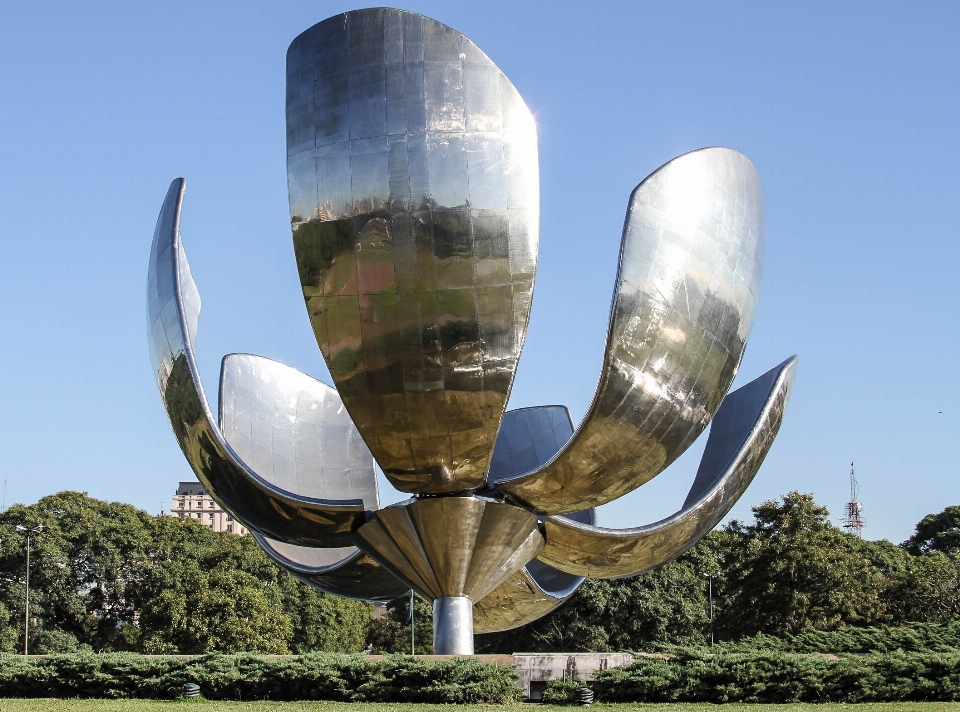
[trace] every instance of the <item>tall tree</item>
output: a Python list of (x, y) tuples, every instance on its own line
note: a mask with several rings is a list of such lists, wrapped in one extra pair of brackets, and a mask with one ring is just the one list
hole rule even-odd
[(896, 615), (899, 623), (922, 622), (946, 624), (960, 619), (960, 553), (935, 552), (912, 558), (908, 569), (898, 582), (892, 593), (890, 605)]
[(265, 595), (261, 582), (245, 571), (221, 567), (206, 572), (192, 566), (181, 587), (167, 590), (146, 603), (140, 621), (145, 631), (143, 646), (144, 652), (194, 654), (218, 651), (285, 654), (290, 652), (286, 643), (292, 632), (291, 620)]
[(955, 505), (946, 507), (941, 513), (927, 515), (916, 525), (915, 532), (903, 545), (907, 550), (916, 555), (939, 552), (951, 554), (960, 554), (960, 506)]
[(851, 538), (830, 523), (828, 509), (816, 504), (811, 495), (791, 491), (779, 501), (767, 501), (753, 508), (754, 523), (747, 525), (734, 521), (725, 528), (730, 537), (723, 561), (726, 583), (721, 595), (723, 603), (718, 612), (718, 627), (728, 639), (763, 633), (776, 635), (800, 633), (809, 630), (831, 630), (846, 624), (864, 625), (882, 622), (885, 610), (881, 595), (886, 582), (878, 568), (858, 550)]
[(0, 649), (21, 649), (25, 585), (25, 537), (15, 527), (43, 525), (43, 532), (32, 536), (30, 570), (31, 652), (64, 652), (86, 647), (101, 651), (145, 649), (172, 652), (255, 650), (264, 652), (360, 649), (369, 623), (370, 605), (326, 595), (296, 580), (268, 557), (252, 538), (214, 532), (195, 521), (153, 517), (129, 505), (105, 502), (74, 492), (61, 492), (29, 506), (16, 505), (0, 514)]

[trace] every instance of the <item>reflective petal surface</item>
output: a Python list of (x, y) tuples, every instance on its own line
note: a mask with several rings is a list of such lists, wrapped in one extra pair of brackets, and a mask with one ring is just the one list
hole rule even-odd
[(190, 465), (209, 494), (226, 510), (248, 527), (278, 540), (313, 546), (344, 546), (352, 543), (351, 531), (365, 521), (365, 510), (362, 500), (328, 501), (296, 495), (275, 487), (248, 468), (227, 443), (212, 416), (201, 385), (193, 351), (200, 309), (200, 298), (180, 240), (179, 226), (185, 181), (177, 178), (172, 183), (163, 204), (154, 235), (149, 266), (147, 294), (148, 339), (153, 367), (164, 406), (175, 435)]
[(487, 480), (491, 486), (502, 480), (509, 480), (517, 475), (529, 472), (547, 463), (568, 441), (575, 431), (567, 407), (560, 405), (530, 407), (509, 411), (504, 415), (498, 435)]
[[(474, 628), (477, 633), (495, 632), (514, 628), (542, 617), (560, 605), (579, 588), (585, 579), (556, 569), (538, 559), (534, 559), (474, 605)], [(567, 407), (555, 405), (518, 409), (505, 413), (495, 448), (488, 482), (495, 483), (498, 479), (511, 477), (549, 461), (570, 437), (574, 431)], [(594, 508), (568, 515), (571, 519), (590, 525), (596, 524), (596, 514)]]
[(482, 486), (526, 331), (536, 267), (539, 224), (539, 187), (536, 130), (532, 116), (508, 78), (467, 38), (439, 22), (405, 11), (379, 8), (350, 12), (321, 22), (296, 38), (287, 55), (287, 126), (288, 182), (294, 246), (305, 301), (314, 332), (345, 405), (388, 479), (400, 491), (430, 493), (458, 492)]
[(562, 517), (549, 517), (546, 521), (546, 544), (539, 559), (569, 573), (598, 578), (615, 578), (635, 575), (679, 556), (713, 528), (740, 497), (757, 473), (778, 432), (797, 369), (798, 360), (796, 356), (726, 397), (713, 422), (710, 435), (695, 481), (681, 510), (670, 517), (654, 524), (633, 529), (613, 530), (577, 523)]
[(514, 574), (481, 600), (474, 605), (474, 633), (479, 634), (504, 631), (518, 627), (541, 618), (562, 604), (585, 578), (576, 576), (578, 583), (569, 594), (558, 595), (542, 588), (531, 574), (528, 565)]
[(274, 560), (303, 581), (325, 592), (352, 598), (373, 601), (390, 601), (408, 592), (409, 588), (368, 556), (354, 547), (327, 549), (295, 546), (271, 540), (254, 533), (257, 542)]
[(367, 510), (379, 509), (376, 477), (373, 458), (352, 422), (336, 390), (286, 365), (258, 356), (246, 354), (230, 354), (223, 359), (221, 371), (220, 406), (220, 427), (229, 445), (245, 464), (273, 486), (301, 497), (323, 500), (362, 500)]
[(600, 382), (591, 407), (573, 437), (553, 460), (532, 472), (496, 484), (511, 500), (543, 514), (560, 514), (606, 503), (635, 489), (659, 473), (684, 452), (709, 423), (735, 377), (755, 314), (763, 257), (763, 199), (757, 171), (743, 155), (726, 148), (709, 148), (682, 155), (660, 168), (638, 186), (631, 197), (621, 247), (621, 257)]
[(537, 555), (543, 545), (543, 538), (538, 529), (536, 516), (522, 509), (471, 497), (452, 496), (417, 500), (411, 503), (391, 506), (374, 513), (369, 521), (355, 532), (356, 544), (409, 586), (430, 599), (467, 597), (477, 602)]

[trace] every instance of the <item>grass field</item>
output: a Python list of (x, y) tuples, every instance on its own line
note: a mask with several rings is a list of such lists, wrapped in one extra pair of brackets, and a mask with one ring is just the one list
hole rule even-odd
[[(451, 705), (312, 702), (234, 702), (195, 700), (185, 701), (121, 700), (0, 699), (0, 712), (278, 712), (451, 712)], [(936, 702), (926, 703), (904, 702), (847, 705), (838, 703), (766, 705), (732, 704), (722, 705), (685, 703), (665, 704), (593, 704), (590, 709), (599, 712), (724, 712), (959, 712), (960, 703)], [(483, 705), (459, 705), (455, 712), (531, 712), (532, 705), (487, 706)], [(543, 712), (557, 711), (570, 708), (542, 706)]]

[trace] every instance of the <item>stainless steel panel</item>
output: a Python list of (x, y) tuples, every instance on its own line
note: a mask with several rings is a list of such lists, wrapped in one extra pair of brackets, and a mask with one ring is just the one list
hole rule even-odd
[[(523, 625), (545, 615), (560, 605), (575, 592), (585, 579), (556, 569), (535, 558), (477, 603), (474, 612), (474, 630), (479, 633), (502, 631)], [(573, 434), (573, 426), (565, 406), (538, 406), (505, 412), (494, 451), (488, 482), (495, 484), (500, 478), (508, 478), (549, 461)], [(597, 522), (594, 508), (568, 515), (572, 519), (591, 525)]]
[(331, 500), (300, 496), (272, 485), (250, 469), (229, 445), (213, 419), (200, 381), (193, 350), (200, 309), (200, 298), (181, 243), (179, 227), (185, 180), (177, 179), (172, 182), (163, 204), (154, 235), (148, 274), (147, 304), (148, 330), (153, 368), (168, 417), (179, 444), (199, 480), (218, 503), (248, 527), (280, 541), (309, 546), (337, 547), (352, 544), (351, 531), (365, 522), (365, 508), (361, 499)]
[(657, 523), (633, 529), (615, 530), (586, 525), (559, 517), (549, 517), (546, 521), (546, 544), (538, 559), (568, 573), (599, 578), (615, 578), (635, 575), (679, 556), (714, 527), (740, 497), (757, 473), (778, 432), (797, 369), (798, 359), (795, 355), (766, 374), (727, 396), (715, 418), (698, 474), (682, 509), (675, 514)]
[(247, 354), (230, 354), (224, 358), (221, 371), (220, 398), (220, 428), (230, 446), (246, 465), (274, 487), (302, 497), (324, 500), (362, 500), (367, 510), (379, 509), (376, 477), (373, 458), (353, 424), (336, 390), (292, 368), (266, 358)]
[(585, 419), (562, 451), (548, 464), (509, 481), (498, 481), (497, 488), (512, 500), (543, 514), (559, 514), (609, 502), (650, 480), (681, 455), (712, 419), (737, 371), (756, 308), (763, 256), (763, 202), (759, 179), (753, 166), (743, 155), (725, 148), (709, 148), (686, 154), (661, 167), (638, 186), (631, 198), (622, 240), (620, 264), (599, 387)]
[(574, 429), (567, 407), (560, 405), (530, 407), (509, 411), (504, 415), (498, 435), (487, 480), (492, 486), (501, 480), (507, 480), (544, 465), (564, 446), (573, 434)]
[[(560, 606), (569, 595), (558, 596), (542, 589), (530, 574), (528, 565), (515, 573), (490, 593), (474, 605), (473, 618), (474, 633), (479, 634), (504, 631), (521, 626), (538, 619)], [(574, 590), (582, 583), (584, 577), (576, 577), (578, 584)]]
[(288, 180), (294, 245), (303, 292), (314, 332), (345, 405), (388, 479), (402, 492), (457, 493), (482, 486), (525, 335), (536, 267), (539, 212), (538, 165), (534, 119), (507, 78), (467, 37), (433, 20), (403, 11), (382, 8), (350, 12), (322, 22), (300, 35), (289, 48), (287, 70)]
[(253, 536), (268, 555), (293, 574), (305, 582), (325, 592), (356, 599), (375, 601), (390, 601), (406, 593), (410, 589), (368, 556), (354, 547), (327, 549), (295, 546), (266, 538), (254, 532)]
[(372, 514), (370, 520), (354, 533), (357, 545), (411, 588), (432, 599), (465, 596), (474, 601), (479, 600), (536, 556), (544, 544), (534, 515), (517, 507), (485, 501), (474, 497), (453, 496), (417, 500), (411, 503), (391, 506)]
[[(585, 577), (558, 570), (537, 557), (476, 603), (474, 610), (474, 629), (476, 633), (496, 632), (515, 628), (538, 619), (563, 604), (585, 582)], [(595, 510), (591, 509), (557, 518), (568, 519), (591, 526), (596, 524)]]

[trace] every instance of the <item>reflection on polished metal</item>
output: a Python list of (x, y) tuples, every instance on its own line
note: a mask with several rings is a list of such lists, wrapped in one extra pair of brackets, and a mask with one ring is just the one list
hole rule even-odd
[(632, 195), (623, 234), (620, 265), (601, 378), (594, 400), (582, 424), (564, 449), (546, 466), (496, 486), (509, 497), (544, 514), (559, 514), (610, 502), (656, 476), (687, 449), (711, 420), (736, 374), (753, 320), (760, 283), (763, 252), (762, 192), (756, 170), (744, 156), (730, 149), (714, 148), (696, 151), (672, 160), (641, 183)]
[(152, 245), (147, 294), (149, 343), (154, 372), (169, 421), (186, 458), (200, 481), (222, 507), (250, 528), (281, 541), (310, 546), (336, 547), (352, 544), (351, 532), (365, 520), (365, 510), (362, 499), (328, 500), (306, 496), (278, 487), (248, 467), (228, 443), (214, 421), (201, 385), (193, 351), (200, 311), (200, 298), (180, 239), (179, 226), (185, 181), (177, 179), (171, 185), (160, 213)]
[(388, 602), (408, 593), (409, 588), (368, 556), (354, 547), (331, 549), (299, 547), (267, 539), (253, 532), (255, 539), (273, 559), (300, 579), (326, 592), (357, 599)]
[(417, 500), (409, 504), (388, 507), (373, 514), (368, 522), (354, 532), (358, 545), (411, 588), (430, 598), (467, 596), (473, 600), (480, 600), (504, 580), (536, 556), (544, 545), (536, 516), (518, 507), (486, 501), (476, 497), (452, 496)]
[[(756, 170), (743, 155), (725, 148), (707, 148), (675, 158), (643, 181), (630, 198), (599, 386), (585, 418), (576, 431), (564, 405), (505, 411), (531, 309), (539, 233), (538, 159), (534, 120), (511, 82), (471, 41), (449, 27), (413, 13), (382, 8), (348, 12), (320, 23), (293, 40), (287, 57), (287, 161), (294, 250), (309, 318), (336, 388), (263, 357), (233, 353), (222, 361), (219, 422), (213, 419), (193, 355), (201, 302), (179, 235), (184, 180), (173, 181), (156, 224), (148, 275), (148, 332), (153, 368), (167, 414), (186, 459), (213, 498), (250, 529), (267, 554), (297, 577), (331, 593), (370, 600), (392, 600), (412, 588), (434, 601), (434, 651), (472, 655), (474, 633), (504, 630), (531, 622), (569, 599), (587, 577), (631, 576), (677, 557), (720, 521), (756, 475), (780, 427), (797, 366), (796, 356), (729, 395), (754, 320), (763, 262), (763, 198)], [(681, 510), (661, 522), (633, 529), (598, 528), (594, 508), (641, 486), (678, 458), (709, 425), (711, 431), (696, 479)], [(414, 498), (381, 510), (377, 491), (375, 461), (392, 484)]]
[(547, 545), (539, 558), (566, 572), (598, 578), (615, 578), (635, 575), (664, 563), (680, 555), (714, 527), (740, 497), (755, 476), (779, 429), (796, 371), (797, 358), (793, 357), (776, 368), (728, 396), (716, 416), (695, 481), (681, 510), (660, 522), (634, 529), (614, 530), (577, 523), (561, 517), (549, 517), (546, 522)]
[(288, 178), (294, 245), (305, 300), (315, 335), (343, 401), (390, 482), (403, 492), (437, 493), (463, 491), (482, 486), (526, 331), (537, 261), (539, 202), (536, 131), (532, 115), (509, 80), (468, 38), (434, 20), (400, 10), (376, 9), (346, 13), (317, 24), (293, 40), (287, 55), (287, 128)]

